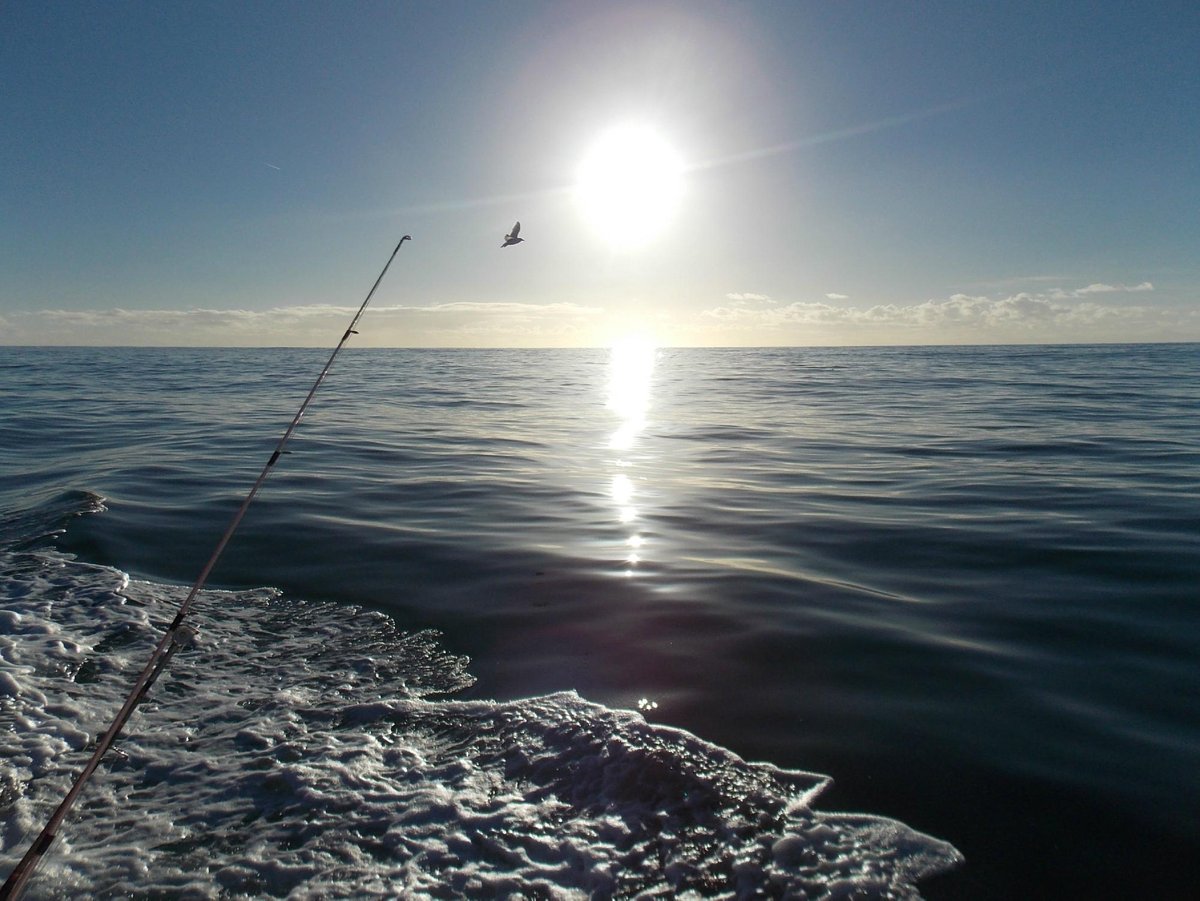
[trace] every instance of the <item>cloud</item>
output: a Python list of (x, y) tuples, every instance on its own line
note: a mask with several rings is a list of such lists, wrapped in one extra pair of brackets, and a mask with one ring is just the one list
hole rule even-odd
[[(1152, 302), (1153, 283), (1127, 285), (1094, 283), (1075, 289), (1049, 288), (990, 296), (963, 293), (918, 302), (863, 305), (833, 292), (813, 301), (779, 302), (762, 293), (732, 292), (712, 308), (684, 313), (670, 307), (642, 312), (642, 324), (653, 315), (665, 342), (684, 344), (898, 344), (1200, 341), (1200, 306), (1183, 307)], [(0, 321), (0, 344), (264, 346), (332, 346), (358, 307), (312, 304), (259, 310), (205, 308), (5, 311)], [(547, 303), (450, 301), (438, 303), (370, 307), (359, 324), (356, 346), (596, 346), (611, 330), (621, 311), (569, 302)]]
[(454, 302), (422, 307), (410, 307), (400, 306), (379, 308), (376, 312), (382, 313), (397, 312), (430, 313), (471, 313), (489, 316), (514, 315), (542, 317), (550, 315), (589, 316), (603, 312), (602, 308), (585, 307), (569, 303), (543, 304), (535, 304), (511, 302)]
[(1056, 299), (1073, 298), (1099, 294), (1134, 293), (1151, 292), (1155, 289), (1151, 282), (1146, 281), (1134, 286), (1118, 285), (1111, 285), (1100, 283), (1094, 283), (1084, 287), (1075, 289), (1069, 289), (1055, 288), (1046, 295)]
[(770, 296), (756, 293), (728, 293), (724, 296), (729, 300), (735, 302), (759, 302), (774, 303)]
[(1091, 285), (1076, 292), (1020, 293), (1001, 298), (961, 294), (909, 304), (887, 304), (868, 307), (836, 306), (823, 302), (795, 302), (764, 309), (751, 309), (733, 304), (702, 311), (700, 319), (713, 330), (744, 334), (749, 341), (788, 343), (1012, 343), (1200, 340), (1200, 311), (1095, 302), (1088, 295), (1152, 291), (1152, 285), (1147, 282), (1132, 287)]
[(1115, 285), (1115, 286), (1097, 283), (1078, 289), (1074, 293), (1075, 296), (1082, 296), (1090, 294), (1103, 293), (1127, 293), (1146, 292), (1153, 291), (1155, 286), (1150, 282), (1143, 282), (1134, 286)]
[[(12, 314), (2, 339), (8, 343), (49, 344), (165, 345), (280, 345), (321, 346), (334, 344), (358, 308), (330, 305), (304, 305), (258, 310), (230, 309), (148, 310), (113, 309), (99, 310), (49, 310)], [(361, 345), (439, 345), (579, 343), (581, 334), (605, 311), (600, 308), (563, 302), (548, 304), (455, 302), (420, 306), (385, 306), (369, 308), (358, 326)]]
[(1060, 275), (1028, 275), (973, 283), (974, 288), (1013, 292), (1021, 290), (1034, 291), (1056, 298), (1084, 297), (1096, 294), (1140, 293), (1156, 291), (1153, 282), (1145, 281), (1134, 285), (1094, 283), (1078, 288), (1062, 288), (1063, 283), (1071, 281), (1071, 277)]
[(453, 302), (426, 306), (380, 308), (378, 312), (384, 319), (384, 324), (411, 335), (414, 328), (437, 343), (446, 344), (558, 345), (585, 342), (588, 337), (586, 333), (604, 312), (603, 308), (586, 306), (565, 302), (546, 304), (536, 304), (512, 302)]

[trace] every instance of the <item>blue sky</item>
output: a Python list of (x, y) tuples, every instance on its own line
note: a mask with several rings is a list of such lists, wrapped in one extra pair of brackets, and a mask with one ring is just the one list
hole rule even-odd
[[(1200, 339), (1200, 6), (1181, 3), (508, 2), (4, 3), (0, 19), (0, 344), (333, 344), (401, 235), (412, 234), (361, 324), (360, 346), (597, 346), (634, 332), (666, 345), (978, 343)], [(619, 248), (592, 227), (573, 190), (581, 162), (607, 129), (632, 122), (655, 132), (683, 162), (681, 195), (658, 233), (641, 247)], [(520, 218), (525, 243), (499, 250), (504, 233)]]

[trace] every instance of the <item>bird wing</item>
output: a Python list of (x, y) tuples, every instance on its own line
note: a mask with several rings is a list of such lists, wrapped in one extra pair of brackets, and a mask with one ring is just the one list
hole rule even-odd
[(521, 227), (520, 221), (517, 221), (514, 226), (509, 237), (514, 238), (518, 237)]

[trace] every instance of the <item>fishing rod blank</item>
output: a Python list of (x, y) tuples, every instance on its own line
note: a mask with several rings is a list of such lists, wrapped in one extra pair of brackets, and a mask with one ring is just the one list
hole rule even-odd
[(0, 901), (19, 898), (84, 786), (124, 727), (130, 716), (179, 647), (190, 645), (195, 639), (197, 632), (183, 622), (195, 599), (242, 520), (249, 506), (276, 463), (340, 351), (352, 334), (358, 334), (354, 329), (403, 243), (412, 238), (406, 234), (399, 242), (320, 373), (217, 545), (166, 631), (158, 643), (109, 729), (97, 737), (96, 747), (89, 761), (39, 835), (0, 888)]

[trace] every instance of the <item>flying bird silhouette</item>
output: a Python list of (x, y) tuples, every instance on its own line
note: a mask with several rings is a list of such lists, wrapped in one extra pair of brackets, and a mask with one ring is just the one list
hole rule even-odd
[(502, 248), (511, 245), (522, 242), (524, 239), (519, 237), (519, 233), (522, 225), (517, 221), (509, 234), (505, 236), (504, 242), (501, 246)]

